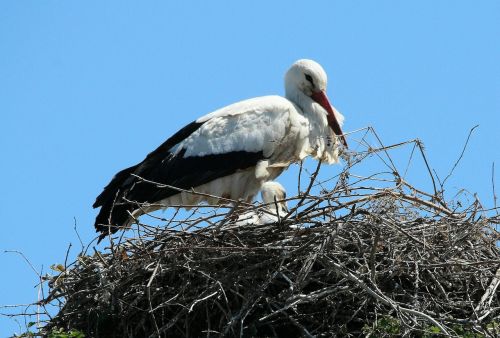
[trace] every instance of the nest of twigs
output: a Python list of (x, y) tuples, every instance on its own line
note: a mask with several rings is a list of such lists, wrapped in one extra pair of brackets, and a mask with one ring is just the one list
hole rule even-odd
[(333, 186), (314, 192), (318, 170), (312, 174), (303, 192), (288, 201), (293, 206), (289, 215), (274, 224), (234, 226), (234, 215), (219, 209), (203, 208), (181, 220), (177, 214), (158, 227), (139, 225), (128, 238), (115, 238), (107, 251), (81, 256), (58, 275), (50, 278), (51, 290), (44, 302), (60, 303), (60, 310), (41, 331), (46, 333), (56, 327), (66, 330), (78, 330), (90, 337), (266, 337), (398, 336), (409, 333), (413, 336), (500, 336), (500, 261), (498, 216), (489, 216), (477, 200), (461, 208), (454, 202), (445, 202), (437, 190), (430, 194), (419, 191), (407, 183), (396, 170), (391, 171), (384, 187), (368, 185), (366, 179), (353, 178), (349, 172), (362, 159), (378, 150), (371, 149), (352, 158)]

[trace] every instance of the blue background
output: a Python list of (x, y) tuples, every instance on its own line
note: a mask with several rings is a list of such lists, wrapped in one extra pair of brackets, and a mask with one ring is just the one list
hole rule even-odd
[[(485, 205), (492, 206), (492, 162), (497, 162), (496, 182), (499, 187), (500, 61), (500, 2), (496, 1), (277, 1), (226, 2), (105, 1), (0, 1), (0, 144), (1, 148), (0, 225), (2, 232), (0, 240), (0, 305), (30, 303), (38, 299), (37, 276), (18, 254), (2, 252), (16, 249), (24, 253), (37, 271), (50, 272), (50, 264), (63, 263), (69, 243), (74, 243), (69, 258), (74, 258), (79, 248), (74, 222), (85, 244), (94, 239), (93, 220), (97, 212), (91, 208), (94, 199), (116, 171), (136, 163), (179, 128), (197, 117), (227, 104), (250, 97), (283, 93), (283, 75), (292, 62), (300, 58), (311, 58), (321, 63), (329, 75), (329, 95), (333, 103), (346, 117), (345, 132), (372, 125), (387, 145), (417, 137), (423, 140), (432, 166), (439, 175), (446, 176), (459, 155), (470, 128), (478, 124), (464, 157), (447, 185), (451, 196), (461, 188), (476, 192)], [(12, 319), (0, 316), (0, 336), (24, 332)], [(290, 174), (281, 180), (291, 191), (296, 184), (294, 176)], [(0, 309), (0, 313), (17, 312), (23, 309)], [(418, 172), (414, 183), (419, 184)]]

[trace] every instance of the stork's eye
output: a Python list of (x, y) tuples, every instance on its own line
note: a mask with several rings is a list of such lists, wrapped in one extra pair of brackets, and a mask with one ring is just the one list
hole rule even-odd
[(314, 85), (312, 76), (308, 74), (305, 74), (305, 77), (307, 81)]

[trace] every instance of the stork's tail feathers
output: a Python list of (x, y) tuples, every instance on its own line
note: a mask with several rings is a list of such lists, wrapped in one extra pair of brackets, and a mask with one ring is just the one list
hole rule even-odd
[(120, 190), (126, 188), (130, 183), (131, 173), (133, 173), (139, 165), (136, 165), (125, 169), (116, 174), (108, 185), (104, 189), (102, 193), (97, 197), (93, 207), (96, 208), (101, 207), (95, 221), (95, 227), (96, 231), (101, 233), (98, 240), (98, 243), (105, 237), (118, 231), (118, 230), (128, 226), (131, 220), (130, 214), (133, 210), (133, 206), (127, 203), (122, 203), (119, 199), (121, 198), (120, 194)]
[(136, 165), (125, 169), (117, 173), (113, 178), (109, 184), (105, 187), (100, 195), (96, 199), (93, 205), (93, 208), (96, 208), (100, 206), (103, 206), (108, 203), (115, 198), (118, 190), (126, 186), (127, 182), (131, 176), (132, 173), (137, 169), (138, 165)]
[(129, 214), (134, 210), (133, 205), (126, 203), (125, 204), (119, 203), (114, 203), (111, 201), (102, 206), (96, 218), (95, 225), (96, 232), (100, 232), (101, 233), (98, 240), (98, 243), (104, 238), (109, 235), (116, 233), (118, 230), (126, 228), (130, 225), (133, 219)]

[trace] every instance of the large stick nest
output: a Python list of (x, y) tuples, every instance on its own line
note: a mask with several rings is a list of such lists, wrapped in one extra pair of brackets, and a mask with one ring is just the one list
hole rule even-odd
[[(298, 196), (290, 198), (291, 213), (274, 224), (234, 226), (235, 214), (256, 206), (242, 205), (232, 213), (223, 208), (201, 208), (189, 215), (174, 214), (160, 226), (137, 225), (126, 237), (113, 238), (107, 251), (80, 255), (76, 261), (48, 280), (51, 288), (44, 302), (60, 305), (60, 309), (41, 332), (48, 332), (55, 327), (81, 331), (91, 337), (234, 337), (356, 336), (370, 334), (423, 335), (430, 332), (453, 336), (468, 333), (494, 336), (499, 334), (500, 312), (500, 261), (498, 216), (489, 214), (476, 199), (464, 206), (457, 200), (445, 202), (440, 188), (429, 194), (412, 187), (394, 167), (382, 175), (356, 176), (351, 172), (365, 157), (387, 155), (388, 146), (369, 149), (351, 156), (344, 170), (335, 178), (333, 187), (318, 183), (319, 166)], [(421, 150), (421, 143), (413, 142), (414, 149)]]

